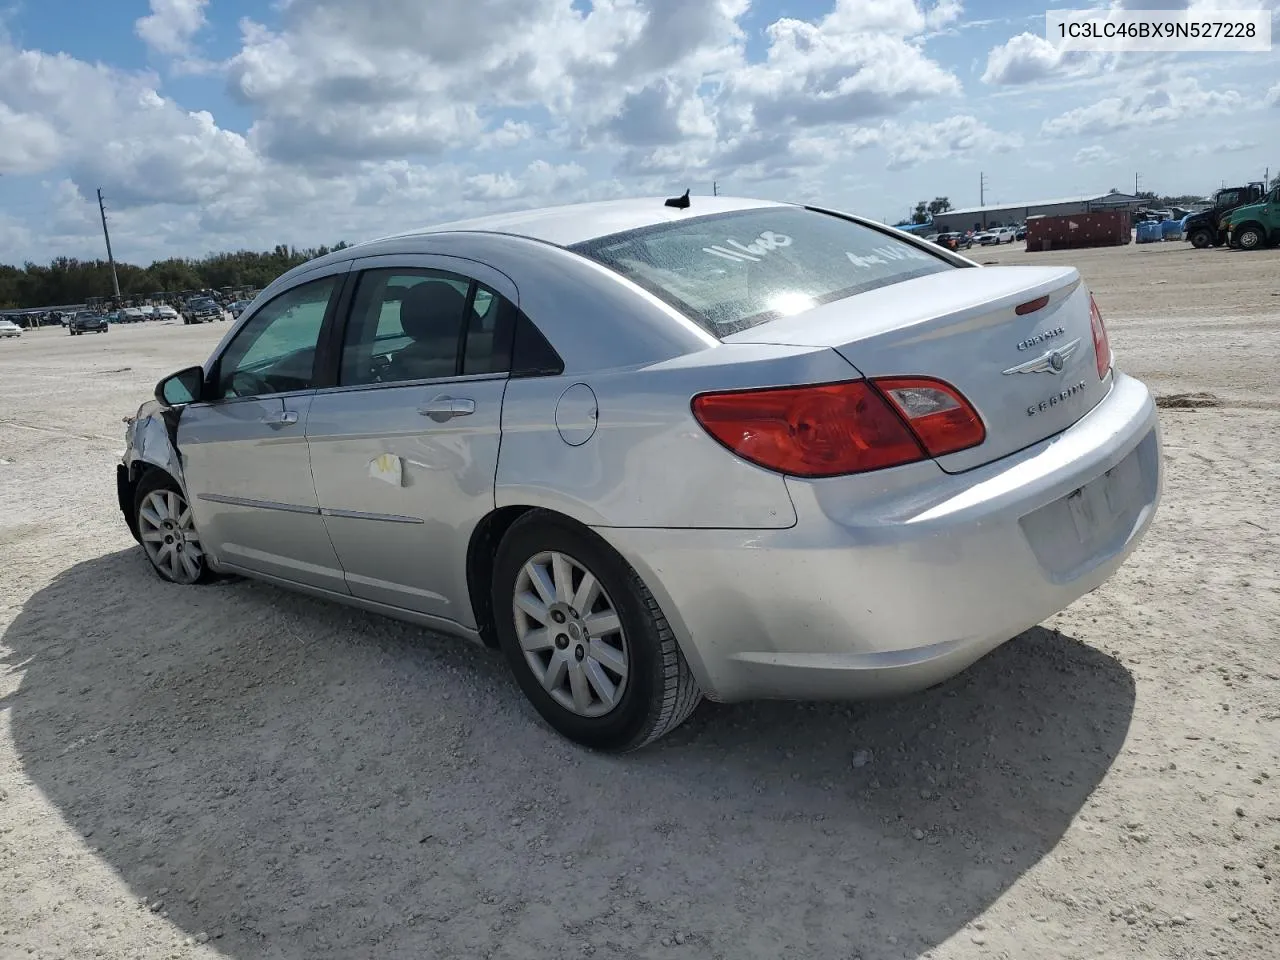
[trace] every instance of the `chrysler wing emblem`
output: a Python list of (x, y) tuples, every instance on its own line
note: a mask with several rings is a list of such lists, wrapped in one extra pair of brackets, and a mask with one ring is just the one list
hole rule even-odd
[(1054, 374), (1061, 373), (1065, 366), (1065, 361), (1075, 352), (1081, 341), (1081, 337), (1056, 347), (1031, 360), (1004, 370), (1003, 375), (1039, 373), (1049, 373)]

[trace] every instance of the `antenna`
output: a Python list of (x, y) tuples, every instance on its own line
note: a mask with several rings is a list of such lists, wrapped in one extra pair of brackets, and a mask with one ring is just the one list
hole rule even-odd
[(691, 205), (690, 196), (691, 191), (688, 187), (681, 197), (670, 198), (665, 201), (665, 206), (680, 209), (686, 209)]

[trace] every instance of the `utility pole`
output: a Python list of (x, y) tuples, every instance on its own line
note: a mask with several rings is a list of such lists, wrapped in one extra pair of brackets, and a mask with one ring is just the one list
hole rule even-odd
[(718, 196), (718, 182), (713, 181), (713, 196)]
[(1135, 182), (1134, 194), (1136, 197), (1139, 193), (1140, 185), (1140, 173), (1135, 172), (1135, 177), (1134, 184)]
[(106, 245), (112, 276), (114, 295), (117, 301), (120, 297), (120, 291), (114, 258), (112, 252), (102, 192), (101, 188), (97, 188), (97, 194)]
[(980, 206), (985, 206), (985, 188), (986, 182), (985, 173), (980, 172)]

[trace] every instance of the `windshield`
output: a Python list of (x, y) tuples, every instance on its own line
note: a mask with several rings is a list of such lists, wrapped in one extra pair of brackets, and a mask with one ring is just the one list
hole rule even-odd
[(842, 218), (801, 207), (775, 207), (696, 218), (603, 237), (569, 248), (614, 270), (668, 302), (720, 338), (781, 316), (799, 313), (819, 305), (887, 285), (954, 268), (945, 258), (883, 232)]

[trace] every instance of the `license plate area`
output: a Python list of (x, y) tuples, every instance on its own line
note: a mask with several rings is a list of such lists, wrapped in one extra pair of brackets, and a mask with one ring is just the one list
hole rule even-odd
[(1020, 523), (1027, 540), (1046, 574), (1054, 581), (1070, 580), (1108, 558), (1122, 548), (1134, 526), (1145, 502), (1142, 479), (1142, 461), (1136, 448), (1114, 467), (1058, 499), (1023, 517)]

